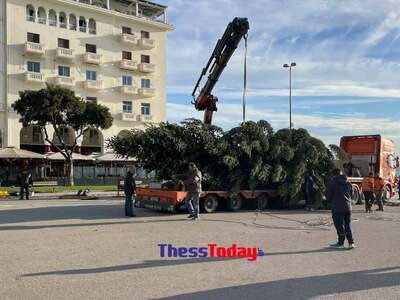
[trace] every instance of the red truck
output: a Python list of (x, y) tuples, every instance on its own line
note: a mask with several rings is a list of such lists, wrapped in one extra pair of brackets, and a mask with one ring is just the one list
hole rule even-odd
[(360, 201), (362, 198), (362, 191), (361, 184), (364, 177), (371, 173), (383, 179), (385, 183), (383, 197), (386, 202), (388, 200), (394, 195), (397, 190), (398, 180), (396, 175), (396, 171), (399, 166), (399, 159), (395, 153), (395, 146), (393, 141), (384, 138), (379, 135), (362, 135), (358, 136), (345, 136), (341, 138), (340, 146), (348, 156), (350, 162), (344, 165), (346, 174), (353, 186), (354, 191)]

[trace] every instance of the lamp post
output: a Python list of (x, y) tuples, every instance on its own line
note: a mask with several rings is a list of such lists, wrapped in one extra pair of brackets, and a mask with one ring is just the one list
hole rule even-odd
[(283, 67), (285, 68), (289, 68), (289, 128), (291, 131), (292, 127), (292, 102), (291, 95), (292, 91), (291, 84), (291, 69), (297, 65), (295, 64), (297, 63), (293, 62), (289, 65), (290, 64), (284, 64)]

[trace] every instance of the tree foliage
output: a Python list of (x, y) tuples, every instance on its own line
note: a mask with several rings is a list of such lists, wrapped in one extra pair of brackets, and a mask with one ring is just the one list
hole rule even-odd
[[(19, 98), (12, 106), (15, 111), (21, 116), (20, 121), (24, 126), (35, 125), (40, 128), (44, 136), (45, 141), (61, 152), (65, 158), (67, 163), (70, 183), (73, 185), (73, 181), (72, 154), (76, 148), (78, 139), (81, 138), (88, 129), (93, 128), (107, 129), (112, 125), (113, 119), (107, 107), (93, 103), (88, 103), (79, 97), (75, 95), (74, 91), (57, 85), (46, 84), (46, 88), (38, 90), (28, 90), (19, 92)], [(72, 147), (68, 147), (68, 141), (65, 141), (61, 130), (67, 127), (72, 128), (75, 132), (75, 136)], [(48, 131), (48, 127), (51, 127), (57, 139), (53, 140)]]
[(136, 157), (145, 169), (156, 172), (158, 179), (170, 179), (172, 175), (185, 170), (187, 162), (194, 161), (204, 174), (204, 188), (209, 189), (224, 189), (235, 193), (242, 189), (257, 189), (278, 188), (284, 205), (291, 205), (297, 202), (302, 195), (306, 176), (313, 170), (319, 181), (321, 197), (326, 182), (331, 176), (334, 166), (335, 154), (319, 140), (313, 137), (304, 129), (281, 129), (275, 133), (268, 122), (263, 120), (257, 122), (249, 121), (227, 131), (213, 125), (204, 125), (200, 120), (188, 119), (178, 124), (163, 123), (157, 126), (151, 126), (144, 131), (132, 130), (128, 135), (112, 137), (108, 142), (108, 146), (118, 154)]

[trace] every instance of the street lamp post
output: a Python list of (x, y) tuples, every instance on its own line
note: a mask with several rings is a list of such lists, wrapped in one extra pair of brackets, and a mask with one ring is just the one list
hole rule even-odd
[(283, 67), (285, 68), (289, 68), (289, 128), (291, 131), (292, 127), (292, 101), (291, 97), (292, 92), (291, 83), (291, 69), (297, 65), (295, 64), (297, 63), (293, 62), (289, 65), (290, 64), (284, 64)]

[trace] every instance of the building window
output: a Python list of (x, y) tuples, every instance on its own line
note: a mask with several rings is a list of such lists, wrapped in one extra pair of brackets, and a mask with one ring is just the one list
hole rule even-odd
[(92, 44), (86, 44), (86, 52), (89, 53), (97, 53), (97, 46)]
[(150, 115), (150, 104), (148, 103), (142, 103), (141, 106), (141, 114), (144, 115)]
[(125, 76), (125, 74), (122, 78), (123, 84), (125, 86), (132, 86), (132, 76)]
[(84, 32), (88, 31), (87, 30), (87, 25), (86, 21), (84, 17), (80, 17), (79, 20), (79, 31)]
[(146, 31), (141, 31), (141, 38), (150, 39), (150, 33)]
[(132, 102), (130, 101), (123, 101), (123, 112), (126, 113), (132, 113)]
[(122, 32), (123, 34), (127, 34), (132, 35), (132, 29), (129, 27), (122, 27)]
[(65, 13), (64, 12), (60, 12), (59, 15), (59, 27), (62, 28), (67, 28), (67, 18)]
[(150, 88), (151, 85), (150, 80), (150, 79), (141, 79), (141, 87), (144, 88)]
[(97, 73), (96, 71), (88, 70), (86, 72), (86, 80), (90, 80), (95, 81), (97, 80)]
[(58, 38), (58, 47), (61, 48), (68, 49), (70, 48), (70, 44), (69, 40), (65, 39)]
[(55, 11), (54, 10), (50, 10), (49, 13), (49, 25), (55, 27), (57, 26), (57, 16)]
[(92, 34), (96, 34), (96, 21), (93, 19), (89, 19), (89, 33)]
[(70, 67), (66, 66), (58, 66), (58, 75), (61, 76), (70, 77)]
[(34, 22), (35, 22), (35, 10), (33, 6), (31, 5), (27, 5), (26, 10), (26, 17), (27, 21)]
[(38, 62), (28, 61), (27, 64), (27, 68), (29, 72), (40, 73), (40, 63)]
[(87, 96), (86, 98), (86, 102), (88, 103), (92, 103), (97, 104), (97, 97), (95, 97)]
[(36, 43), (40, 43), (40, 35), (35, 33), (32, 33), (28, 32), (27, 35), (27, 41), (29, 42)]
[(122, 54), (122, 59), (128, 60), (132, 60), (132, 53), (127, 51), (123, 51)]
[(148, 55), (141, 55), (141, 63), (150, 63), (150, 56)]
[(77, 30), (77, 20), (75, 15), (74, 14), (70, 14), (69, 19), (69, 29), (75, 31)]
[(47, 22), (47, 16), (46, 11), (43, 7), (39, 7), (38, 10), (37, 14), (38, 18), (38, 23), (42, 24), (46, 24)]

